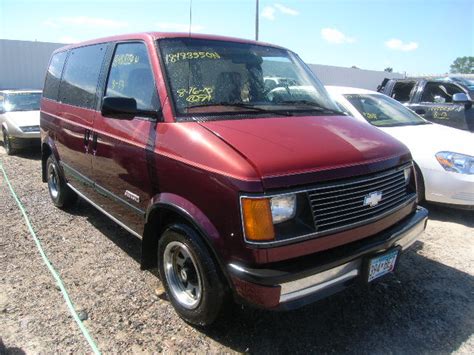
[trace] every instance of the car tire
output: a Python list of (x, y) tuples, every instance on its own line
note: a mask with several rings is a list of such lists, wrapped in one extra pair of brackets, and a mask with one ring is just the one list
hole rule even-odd
[(225, 283), (218, 267), (197, 232), (185, 224), (176, 224), (167, 227), (161, 236), (158, 245), (158, 265), (160, 277), (170, 301), (178, 314), (187, 322), (194, 325), (207, 326), (213, 323), (227, 306), (231, 304)]
[(52, 201), (55, 206), (62, 209), (65, 209), (73, 205), (77, 200), (77, 194), (67, 185), (65, 180), (60, 171), (59, 166), (54, 156), (51, 154), (48, 158), (46, 163), (47, 181), (49, 193)]
[(2, 129), (3, 135), (3, 140), (4, 148), (7, 154), (8, 155), (12, 155), (15, 153), (15, 149), (12, 146), (11, 141), (9, 137), (8, 133), (5, 128)]
[(420, 169), (416, 164), (415, 167), (415, 174), (417, 189), (417, 203), (422, 203), (425, 199), (425, 188), (424, 181), (422, 173)]

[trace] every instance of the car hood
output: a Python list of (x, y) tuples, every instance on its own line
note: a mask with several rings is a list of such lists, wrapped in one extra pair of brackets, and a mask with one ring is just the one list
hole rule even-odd
[(40, 111), (16, 111), (12, 112), (7, 112), (4, 117), (17, 127), (28, 126), (40, 126)]
[[(204, 127), (225, 141), (247, 159), (261, 177), (265, 187), (281, 187), (285, 185), (294, 185), (296, 180), (286, 177), (297, 175), (306, 177), (297, 180), (297, 184), (302, 184), (314, 182), (315, 176), (310, 173), (325, 171), (333, 172), (339, 169), (345, 169), (344, 173), (336, 173), (332, 178), (340, 178), (370, 172), (370, 169), (358, 169), (350, 171), (346, 168), (357, 166), (367, 167), (372, 163), (391, 160), (391, 165), (399, 164), (403, 161), (410, 159), (409, 151), (405, 146), (395, 139), (377, 129), (345, 116), (297, 116), (287, 117), (230, 120), (199, 123)], [(330, 178), (327, 174), (319, 177), (326, 179)], [(384, 168), (390, 167), (385, 164)]]
[(449, 151), (474, 156), (474, 133), (433, 123), (429, 124), (410, 126), (390, 127), (380, 127), (380, 129), (396, 138), (405, 144), (411, 151), (415, 159), (425, 156), (434, 157), (435, 154), (441, 151)]

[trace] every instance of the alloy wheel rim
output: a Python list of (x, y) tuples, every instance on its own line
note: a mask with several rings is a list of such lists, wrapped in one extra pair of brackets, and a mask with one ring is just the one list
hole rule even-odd
[(52, 197), (56, 199), (59, 193), (59, 179), (55, 165), (51, 164), (49, 167), (48, 176), (48, 187)]
[(197, 264), (193, 256), (186, 245), (180, 242), (175, 241), (170, 243), (166, 246), (163, 257), (165, 277), (171, 292), (180, 305), (187, 309), (194, 309), (198, 307), (201, 301), (202, 295), (202, 283), (201, 278)]

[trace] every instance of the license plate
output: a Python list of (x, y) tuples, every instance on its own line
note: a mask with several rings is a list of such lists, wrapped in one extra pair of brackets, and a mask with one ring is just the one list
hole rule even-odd
[(393, 271), (395, 267), (399, 251), (400, 250), (396, 249), (384, 254), (375, 257), (369, 260), (368, 271), (368, 283), (376, 279)]

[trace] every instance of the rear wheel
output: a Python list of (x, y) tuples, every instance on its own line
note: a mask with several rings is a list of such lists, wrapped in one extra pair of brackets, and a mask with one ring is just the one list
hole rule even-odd
[(46, 167), (48, 188), (50, 196), (55, 206), (63, 209), (67, 208), (71, 206), (75, 203), (77, 199), (77, 195), (66, 183), (64, 179), (61, 175), (59, 167), (57, 162), (53, 155), (50, 155), (47, 160)]
[(214, 322), (227, 302), (225, 285), (216, 264), (198, 235), (194, 230), (186, 225), (179, 224), (168, 227), (162, 235), (159, 241), (158, 252), (159, 273), (170, 301), (178, 314), (186, 321), (192, 324), (205, 326)]
[(3, 133), (3, 138), (4, 148), (8, 156), (9, 155), (13, 155), (15, 152), (14, 147), (13, 149), (11, 141), (8, 134), (8, 133), (4, 127), (2, 131)]

